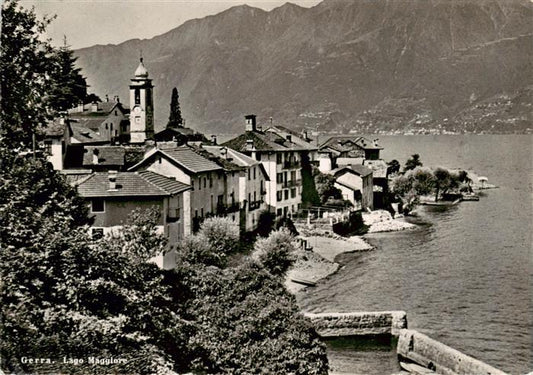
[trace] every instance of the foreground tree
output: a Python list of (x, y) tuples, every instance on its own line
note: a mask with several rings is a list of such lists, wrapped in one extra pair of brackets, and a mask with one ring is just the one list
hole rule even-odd
[(172, 91), (170, 106), (169, 120), (167, 124), (167, 128), (178, 128), (183, 127), (183, 120), (180, 107), (178, 90), (175, 86)]
[(8, 0), (3, 2), (2, 9), (2, 27), (0, 49), (1, 114), (2, 122), (0, 141), (9, 139), (10, 143), (16, 147), (31, 146), (33, 134), (38, 134), (38, 129), (45, 124), (49, 113), (49, 109), (46, 104), (46, 96), (51, 83), (52, 70), (54, 65), (51, 57), (53, 49), (49, 42), (44, 40), (41, 35), (52, 20), (48, 18), (39, 20), (33, 11), (21, 8), (16, 0)]

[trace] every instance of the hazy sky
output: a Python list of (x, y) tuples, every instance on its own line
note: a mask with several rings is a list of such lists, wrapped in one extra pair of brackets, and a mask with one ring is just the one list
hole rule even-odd
[[(98, 44), (119, 43), (129, 39), (138, 38), (143, 39), (164, 33), (180, 25), (188, 19), (199, 18), (218, 13), (228, 8), (245, 3), (252, 6), (268, 10), (284, 4), (287, 0), (136, 0), (21, 0), (20, 4), (27, 8), (34, 6), (37, 14), (41, 16), (57, 14), (57, 19), (49, 26), (48, 33), (56, 45), (62, 44), (63, 35), (67, 36), (68, 44), (75, 49)], [(290, 2), (306, 7), (317, 5), (321, 0), (291, 0)]]

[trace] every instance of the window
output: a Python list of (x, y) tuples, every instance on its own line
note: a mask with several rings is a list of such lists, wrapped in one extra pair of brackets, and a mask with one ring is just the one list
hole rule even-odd
[(295, 198), (296, 196), (296, 188), (292, 188), (291, 191), (291, 198)]
[(261, 161), (261, 153), (256, 153), (256, 159), (257, 161)]
[(204, 210), (205, 209), (201, 208), (201, 217), (204, 217)]
[(276, 210), (278, 211), (276, 212), (277, 216), (282, 216), (283, 212), (281, 208)]
[(197, 190), (201, 190), (202, 186), (202, 182), (201, 177), (199, 178), (198, 187), (199, 189)]
[(213, 195), (211, 195), (210, 200), (211, 213), (212, 212), (214, 212), (214, 199)]
[(285, 200), (289, 199), (289, 190), (284, 190), (284, 194)]
[(207, 186), (207, 179), (208, 178), (204, 177), (204, 188), (208, 187)]
[(276, 156), (276, 162), (277, 164), (281, 164), (282, 162), (282, 155), (281, 153), (277, 153)]
[(213, 180), (211, 174), (209, 174), (209, 185), (211, 189), (213, 186)]
[(115, 117), (116, 116), (118, 116), (118, 113), (116, 109), (114, 112)]
[(248, 203), (252, 202), (251, 201), (251, 193), (248, 193)]
[(113, 131), (113, 123), (110, 123), (110, 130)]
[(108, 130), (108, 123), (105, 123), (105, 129)]
[(196, 208), (195, 213), (195, 218), (199, 217), (198, 216), (198, 211)]
[(277, 191), (277, 201), (281, 201), (283, 196), (282, 195), (282, 191)]
[(248, 180), (252, 179), (251, 178), (251, 171), (252, 170), (248, 169)]
[(254, 167), (253, 170), (253, 178), (255, 181), (256, 177), (256, 167)]
[(52, 154), (52, 142), (50, 141), (45, 141), (44, 144), (45, 148), (45, 152), (48, 154)]
[(103, 238), (104, 234), (103, 228), (92, 228), (91, 233), (93, 240), (97, 240)]
[(104, 212), (105, 210), (105, 204), (103, 199), (98, 199), (98, 198), (96, 199), (92, 199), (91, 210), (91, 212)]
[(282, 183), (283, 181), (283, 173), (277, 173), (276, 178), (276, 182), (278, 183)]
[(253, 194), (254, 198), (254, 202), (257, 201), (256, 197), (256, 193), (255, 190)]
[(194, 181), (195, 180), (191, 179), (191, 187), (193, 191), (194, 189)]
[(140, 104), (141, 100), (140, 99), (140, 89), (136, 88), (134, 93), (135, 95), (135, 103), (136, 105)]

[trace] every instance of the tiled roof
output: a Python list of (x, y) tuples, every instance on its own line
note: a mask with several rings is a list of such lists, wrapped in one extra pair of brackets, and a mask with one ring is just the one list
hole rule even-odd
[(148, 181), (172, 195), (191, 189), (191, 186), (175, 180), (175, 179), (164, 176), (151, 171), (141, 171), (137, 173)]
[(167, 177), (162, 176), (152, 172), (119, 172), (114, 174), (116, 179), (116, 189), (110, 189), (110, 184), (109, 179), (110, 173), (95, 173), (86, 179), (81, 181), (77, 184), (79, 195), (85, 198), (98, 197), (126, 197), (169, 196), (186, 190), (191, 187)]
[(283, 126), (277, 125), (266, 129), (266, 133), (271, 132), (277, 134), (280, 138), (286, 139), (289, 134), (291, 138), (291, 142), (295, 144), (300, 147), (307, 149), (317, 149), (317, 147), (306, 140), (298, 133)]
[(238, 151), (243, 152), (247, 152), (247, 141), (252, 139), (255, 150), (260, 151), (301, 151), (310, 149), (310, 147), (306, 147), (293, 142), (290, 142), (285, 138), (273, 132), (247, 131), (237, 137), (222, 144), (224, 146), (226, 146)]
[(320, 148), (329, 147), (335, 150), (340, 151), (348, 151), (352, 149), (349, 145), (352, 143), (363, 149), (383, 149), (376, 141), (370, 140), (364, 137), (358, 136), (354, 136), (336, 135), (330, 137), (325, 141), (320, 144)]
[(330, 171), (330, 173), (336, 176), (342, 175), (346, 173), (350, 173), (354, 172), (358, 175), (362, 177), (365, 177), (373, 173), (372, 169), (368, 168), (363, 165), (352, 165), (348, 166), (340, 167)]
[(93, 156), (95, 152), (97, 152), (98, 160), (98, 165), (104, 165), (123, 166), (125, 161), (125, 149), (121, 146), (84, 146), (83, 166), (87, 166), (94, 165), (93, 160)]
[(50, 137), (60, 137), (64, 135), (65, 131), (65, 123), (61, 123), (61, 119), (57, 118), (55, 120), (49, 121), (44, 129), (45, 136)]
[(223, 169), (220, 166), (204, 157), (191, 150), (189, 147), (181, 147), (162, 151), (161, 152), (167, 155), (179, 164), (186, 168), (188, 170), (194, 173), (198, 173), (206, 171), (217, 170)]
[(101, 143), (109, 141), (105, 138), (107, 137), (102, 136), (94, 131), (78, 123), (70, 122), (70, 128), (72, 132), (72, 137), (80, 143), (88, 143), (86, 144), (95, 143)]
[(164, 149), (166, 150), (155, 149), (148, 153), (143, 160), (130, 168), (129, 170), (136, 170), (138, 167), (147, 163), (154, 159), (157, 154), (167, 158), (190, 173), (198, 173), (216, 170), (222, 170), (222, 168), (214, 162), (200, 155), (192, 150), (188, 146), (180, 147), (172, 149)]
[(233, 162), (233, 160), (229, 160), (225, 157), (223, 155), (214, 153), (205, 148), (209, 146), (199, 145), (198, 146), (192, 145), (187, 146), (189, 147), (195, 152), (201, 156), (215, 163), (227, 171), (238, 171), (243, 169), (241, 166)]
[(83, 112), (80, 112), (78, 107), (73, 108), (68, 111), (70, 117), (99, 117), (106, 116), (118, 105), (118, 109), (125, 113), (126, 111), (123, 106), (122, 103), (118, 103), (114, 101), (107, 102), (98, 102), (98, 111), (93, 113), (92, 108), (92, 103), (84, 104), (83, 108)]
[(254, 166), (255, 165), (260, 164), (260, 162), (242, 153), (227, 147), (223, 146), (208, 146), (204, 145), (201, 147), (208, 152), (218, 157), (231, 160), (231, 162), (239, 166), (244, 167)]
[(82, 118), (72, 119), (69, 122), (78, 124), (86, 128), (96, 131), (100, 129), (100, 126), (104, 120), (100, 117), (101, 118), (95, 118), (86, 117)]

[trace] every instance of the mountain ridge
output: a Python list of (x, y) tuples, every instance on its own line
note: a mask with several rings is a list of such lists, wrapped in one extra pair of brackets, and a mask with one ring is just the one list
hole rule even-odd
[[(156, 122), (159, 129), (165, 126), (172, 87), (178, 87), (182, 109), (187, 125), (206, 132), (241, 131), (243, 114), (256, 113), (265, 124), (271, 116), (274, 122), (295, 128), (305, 127), (344, 131), (357, 130), (374, 132), (434, 128), (445, 126), (461, 131), (460, 123), (449, 123), (460, 113), (496, 95), (514, 95), (533, 83), (533, 28), (527, 21), (533, 17), (533, 4), (524, 0), (499, 1), (495, 0), (414, 0), (403, 2), (387, 0), (326, 0), (311, 8), (286, 4), (268, 11), (248, 6), (235, 6), (216, 15), (187, 21), (176, 28), (150, 39), (134, 39), (115, 45), (96, 46), (77, 50), (78, 61), (94, 91), (101, 96), (107, 93), (126, 98), (129, 81), (138, 62), (139, 50), (143, 51), (145, 63), (155, 84)], [(532, 126), (513, 128), (508, 122), (505, 129), (491, 129), (495, 132), (523, 132)]]

